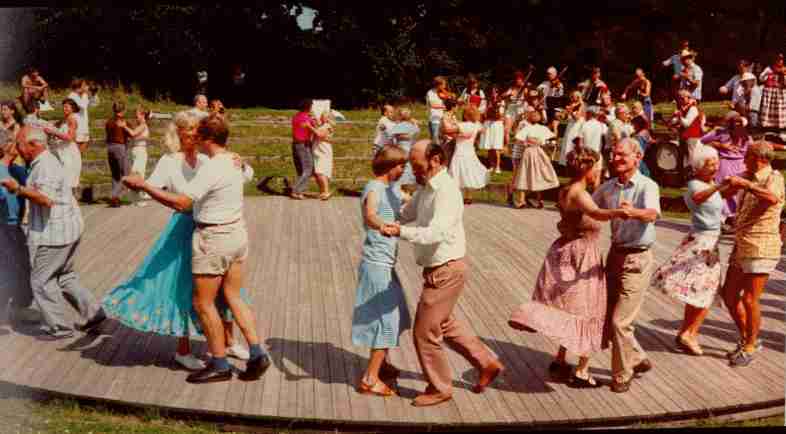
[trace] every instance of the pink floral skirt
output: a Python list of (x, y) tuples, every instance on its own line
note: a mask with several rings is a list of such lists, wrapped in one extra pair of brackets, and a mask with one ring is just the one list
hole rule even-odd
[(652, 288), (683, 302), (699, 308), (705, 308), (710, 306), (716, 298), (721, 282), (721, 266), (718, 245), (720, 234), (715, 232), (688, 233), (669, 260), (658, 268), (652, 279)]
[(524, 303), (513, 312), (509, 323), (529, 327), (556, 341), (572, 353), (585, 356), (605, 348), (602, 339), (607, 307), (607, 294), (603, 261), (597, 242), (597, 233), (589, 236), (573, 239), (560, 238), (552, 244), (541, 268), (531, 302)]

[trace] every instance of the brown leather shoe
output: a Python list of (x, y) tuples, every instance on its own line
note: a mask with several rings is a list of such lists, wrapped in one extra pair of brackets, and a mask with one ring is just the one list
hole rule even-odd
[(492, 383), (496, 378), (499, 374), (503, 372), (505, 368), (497, 359), (488, 366), (482, 369), (480, 372), (478, 383), (473, 387), (473, 392), (478, 393), (482, 393), (488, 385)]
[(634, 373), (639, 374), (643, 374), (651, 370), (653, 366), (649, 359), (644, 359), (643, 361), (636, 365), (633, 369)]
[(420, 407), (433, 406), (448, 401), (452, 399), (452, 395), (436, 392), (434, 393), (426, 393), (419, 395), (413, 400), (411, 405), (416, 407)]

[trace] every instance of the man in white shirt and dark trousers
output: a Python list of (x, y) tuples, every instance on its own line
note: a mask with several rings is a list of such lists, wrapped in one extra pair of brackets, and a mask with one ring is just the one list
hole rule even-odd
[(252, 381), (261, 377), (271, 363), (268, 355), (260, 344), (253, 313), (240, 296), (249, 246), (247, 230), (243, 215), (243, 173), (235, 164), (233, 155), (227, 151), (226, 146), (229, 131), (225, 121), (217, 116), (209, 116), (200, 122), (197, 132), (201, 152), (207, 154), (210, 158), (183, 190), (184, 194), (171, 193), (152, 186), (137, 175), (124, 178), (124, 182), (132, 189), (144, 191), (157, 201), (180, 212), (193, 208), (196, 227), (193, 238), (192, 270), (194, 282), (194, 306), (204, 330), (212, 358), (205, 369), (191, 374), (186, 380), (191, 383), (201, 383), (227, 381), (232, 378), (232, 369), (226, 359), (226, 348), (223, 325), (215, 304), (217, 294), (223, 289), (226, 300), (249, 346), (250, 357), (245, 372), (238, 375), (241, 380)]
[(414, 398), (413, 406), (431, 406), (450, 400), (452, 396), (452, 373), (447, 357), (442, 346), (443, 340), (471, 362), (480, 372), (478, 382), (473, 390), (479, 394), (505, 369), (496, 357), (465, 324), (455, 319), (452, 313), (466, 282), (467, 265), (464, 258), (466, 254), (466, 242), (463, 224), (463, 197), (457, 183), (448, 173), (445, 166), (445, 154), (443, 149), (427, 140), (420, 140), (413, 145), (410, 154), (410, 159), (417, 182), (420, 187), (408, 204), (402, 209), (401, 223), (415, 222), (413, 226), (402, 226), (398, 223), (383, 225), (382, 234), (389, 236), (397, 236), (414, 244), (417, 263), (423, 267), (424, 284), (417, 310), (413, 332), (416, 351), (425, 376), (429, 384), (424, 393)]
[(21, 186), (12, 178), (3, 179), (0, 184), (11, 192), (29, 201), (29, 221), (28, 240), (31, 262), (31, 286), (35, 302), (40, 310), (44, 325), (36, 339), (47, 341), (54, 341), (72, 337), (74, 333), (65, 316), (66, 294), (70, 296), (70, 303), (87, 322), (77, 328), (88, 333), (98, 327), (106, 317), (93, 293), (82, 286), (74, 266), (76, 254), (84, 227), (83, 219), (77, 202), (66, 179), (63, 165), (47, 148), (47, 135), (41, 130), (26, 126), (18, 133), (17, 142), (19, 154), (30, 167), (30, 173), (25, 186)]

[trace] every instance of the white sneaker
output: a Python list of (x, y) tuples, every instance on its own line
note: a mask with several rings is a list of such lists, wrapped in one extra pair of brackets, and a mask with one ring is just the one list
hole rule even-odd
[(237, 359), (246, 361), (249, 360), (250, 356), (249, 350), (237, 343), (226, 349), (226, 356), (233, 357)]
[(197, 358), (191, 354), (186, 355), (182, 355), (175, 353), (175, 361), (183, 367), (188, 370), (193, 371), (198, 371), (203, 369), (207, 366), (203, 361)]
[(136, 202), (135, 201), (134, 206), (139, 207), (144, 207), (148, 206), (148, 205), (147, 201), (143, 200), (140, 200)]

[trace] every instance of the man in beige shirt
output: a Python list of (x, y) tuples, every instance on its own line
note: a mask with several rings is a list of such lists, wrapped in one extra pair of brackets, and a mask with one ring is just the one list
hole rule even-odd
[(413, 406), (429, 406), (444, 402), (452, 398), (452, 372), (442, 345), (443, 340), (465, 357), (480, 371), (479, 380), (473, 390), (479, 394), (505, 369), (495, 356), (465, 324), (455, 319), (452, 312), (465, 285), (467, 268), (464, 258), (466, 251), (466, 242), (463, 224), (463, 197), (457, 182), (448, 174), (444, 165), (446, 160), (444, 150), (438, 145), (431, 144), (429, 140), (422, 140), (415, 143), (411, 149), (410, 160), (417, 182), (421, 187), (401, 212), (401, 223), (415, 222), (413, 226), (402, 226), (398, 223), (384, 225), (381, 232), (388, 236), (397, 236), (415, 245), (416, 262), (423, 267), (424, 285), (416, 314), (413, 335), (419, 360), (429, 385), (424, 393), (416, 397)]

